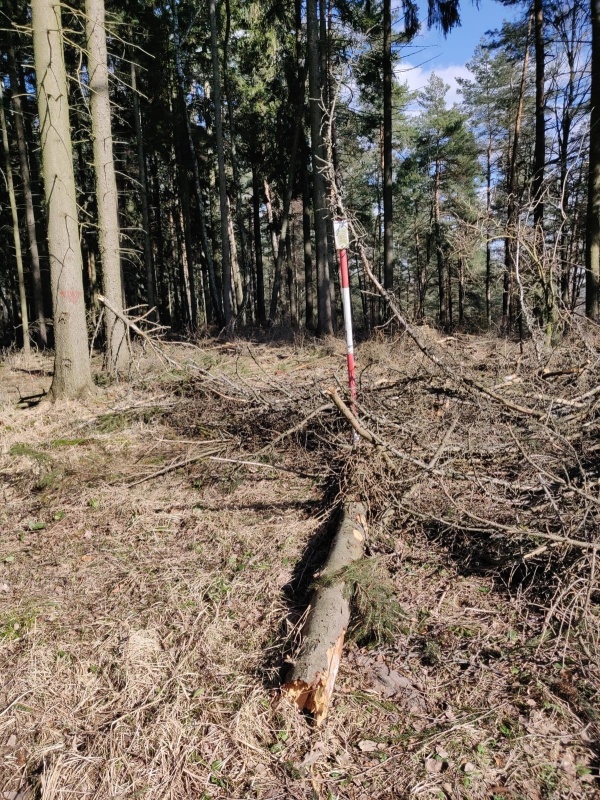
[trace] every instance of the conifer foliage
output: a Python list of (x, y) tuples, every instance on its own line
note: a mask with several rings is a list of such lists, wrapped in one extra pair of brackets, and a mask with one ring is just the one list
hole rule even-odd
[[(461, 102), (450, 107), (447, 87), (435, 74), (419, 93), (410, 93), (402, 80), (408, 46), (420, 25), (437, 26), (449, 35), (460, 22), (459, 3), (430, 0), (424, 21), (411, 0), (396, 10), (388, 0), (296, 0), (294, 4), (253, 0), (122, 2), (36, 0), (29, 6), (8, 3), (0, 37), (0, 54), (6, 122), (3, 150), (14, 181), (0, 185), (0, 337), (3, 344), (23, 343), (22, 331), (40, 346), (56, 347), (55, 395), (79, 393), (89, 386), (88, 341), (97, 326), (96, 346), (105, 343), (107, 369), (124, 375), (128, 362), (122, 322), (97, 299), (105, 295), (115, 310), (148, 304), (151, 318), (176, 334), (193, 335), (203, 329), (235, 331), (245, 326), (303, 326), (325, 335), (338, 329), (337, 264), (333, 238), (333, 179), (364, 234), (363, 244), (386, 289), (395, 293), (406, 314), (448, 330), (493, 328), (503, 335), (543, 335), (548, 342), (569, 327), (569, 315), (582, 311), (595, 320), (599, 309), (600, 191), (598, 146), (599, 28), (597, 2), (517, 3), (517, 20), (486, 36), (468, 64), (471, 77), (460, 81)], [(369, 329), (386, 318), (351, 251), (354, 312), (359, 326)]]

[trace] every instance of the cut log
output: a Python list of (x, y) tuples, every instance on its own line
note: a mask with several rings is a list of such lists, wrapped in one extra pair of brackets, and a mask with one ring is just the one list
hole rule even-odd
[(282, 694), (292, 700), (300, 710), (310, 713), (318, 726), (323, 723), (328, 712), (340, 663), (344, 640), (350, 617), (349, 587), (344, 579), (344, 569), (363, 557), (367, 530), (365, 505), (352, 502), (344, 506), (328, 558), (320, 576), (322, 584), (316, 589), (311, 598), (307, 619), (303, 629), (301, 650), (282, 687)]

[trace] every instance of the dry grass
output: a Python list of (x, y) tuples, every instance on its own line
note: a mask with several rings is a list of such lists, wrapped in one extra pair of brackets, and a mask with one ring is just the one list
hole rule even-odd
[[(467, 492), (449, 479), (424, 476), (408, 466), (393, 480), (381, 458), (366, 447), (351, 452), (346, 424), (330, 410), (314, 417), (305, 428), (255, 457), (270, 441), (327, 400), (319, 393), (345, 379), (341, 344), (260, 345), (207, 343), (201, 351), (176, 351), (184, 369), (160, 370), (147, 355), (140, 357), (133, 383), (107, 387), (86, 403), (16, 409), (17, 398), (48, 387), (50, 362), (36, 355), (35, 373), (10, 359), (2, 363), (0, 553), (0, 798), (271, 798), (369, 800), (373, 798), (580, 798), (597, 796), (597, 595), (589, 591), (590, 556), (557, 547), (527, 562), (538, 577), (515, 575), (514, 564), (482, 564), (494, 532), (476, 554), (474, 533), (433, 523), (427, 514), (447, 514), (450, 504), (441, 487), (463, 508), (509, 522), (512, 495), (469, 483)], [(371, 648), (347, 644), (330, 719), (317, 731), (276, 695), (284, 657), (294, 648), (306, 591), (323, 547), (332, 500), (344, 492), (359, 492), (370, 502), (373, 529), (370, 547), (406, 615), (392, 643)], [(492, 474), (522, 481), (523, 458), (506, 433), (511, 426), (524, 439), (521, 426), (433, 377), (406, 341), (365, 343), (357, 354), (367, 423), (412, 456), (430, 459), (454, 417), (459, 421), (441, 463), (446, 470), (471, 468), (477, 452), (481, 473), (491, 452), (496, 459)], [(484, 365), (490, 382), (512, 371), (519, 357), (512, 346), (467, 338), (447, 343), (453, 359)], [(263, 467), (202, 460), (133, 486), (134, 480), (216, 448), (220, 457), (263, 461)], [(564, 455), (554, 440), (525, 439), (547, 467)], [(579, 526), (577, 498), (560, 497), (560, 511)], [(536, 393), (538, 380), (521, 358), (526, 394)], [(412, 487), (411, 514), (394, 501)], [(574, 393), (593, 385), (594, 375), (584, 375)], [(561, 563), (574, 579), (556, 581)], [(512, 538), (495, 542), (512, 554)], [(551, 501), (532, 513), (542, 519)]]

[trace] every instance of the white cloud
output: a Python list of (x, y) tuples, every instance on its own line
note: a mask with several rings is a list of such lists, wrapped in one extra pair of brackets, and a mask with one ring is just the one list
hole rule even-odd
[(402, 61), (396, 68), (396, 77), (400, 83), (406, 83), (412, 92), (424, 88), (433, 72), (451, 87), (446, 96), (446, 104), (448, 108), (462, 100), (458, 92), (457, 78), (473, 78), (471, 73), (465, 65), (451, 65), (440, 67), (428, 64), (424, 65), (414, 65), (407, 61)]

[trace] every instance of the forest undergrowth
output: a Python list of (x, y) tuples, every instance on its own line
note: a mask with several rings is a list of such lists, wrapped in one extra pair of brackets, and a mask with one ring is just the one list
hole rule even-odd
[[(488, 337), (451, 336), (419, 328), (426, 353), (405, 336), (363, 342), (358, 348), (358, 422), (347, 403), (343, 346), (340, 340), (206, 340), (197, 346), (163, 345), (159, 352), (137, 350), (130, 382), (101, 386), (92, 398), (52, 405), (38, 398), (51, 384), (51, 359), (6, 353), (0, 366), (0, 797), (11, 800), (68, 798), (281, 798), (370, 800), (374, 798), (581, 798), (598, 796), (600, 721), (598, 520), (600, 513), (598, 340), (593, 330), (578, 331), (541, 357), (535, 346)], [(368, 504), (370, 537), (364, 568), (356, 572), (355, 611), (328, 720), (318, 730), (279, 697), (278, 686), (296, 648), (311, 586), (326, 555), (336, 507), (354, 497)]]

